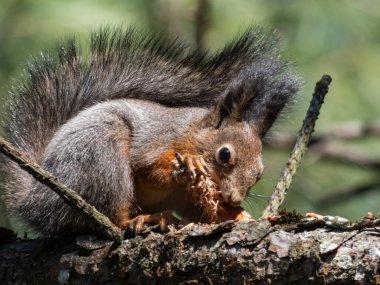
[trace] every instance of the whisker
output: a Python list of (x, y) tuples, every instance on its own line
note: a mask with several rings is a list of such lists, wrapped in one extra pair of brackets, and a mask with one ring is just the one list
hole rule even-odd
[(267, 196), (259, 194), (253, 193), (249, 193), (246, 200), (250, 200), (253, 203), (257, 205), (262, 208), (265, 208), (267, 204), (268, 204), (270, 200), (270, 196)]
[(270, 196), (261, 195), (261, 194), (252, 193), (248, 193), (248, 194), (244, 202), (250, 212), (253, 213), (258, 214), (262, 212), (262, 211), (267, 205), (270, 199)]
[(270, 200), (271, 196), (261, 195), (262, 194), (253, 193), (249, 192), (251, 193), (248, 193), (247, 197), (252, 197), (257, 198), (268, 201)]
[(252, 201), (253, 202), (251, 199), (245, 199), (243, 203), (243, 208), (245, 208), (248, 212), (255, 213), (255, 208), (257, 208), (253, 205)]
[(244, 202), (251, 208), (254, 208), (254, 204), (252, 200), (253, 199), (248, 199), (250, 198), (246, 199)]

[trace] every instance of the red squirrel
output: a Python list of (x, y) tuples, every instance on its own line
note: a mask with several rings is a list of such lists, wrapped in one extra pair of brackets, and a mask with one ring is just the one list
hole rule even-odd
[[(300, 78), (288, 62), (280, 57), (275, 37), (253, 26), (215, 54), (206, 53), (193, 49), (182, 42), (158, 35), (144, 34), (134, 29), (102, 29), (92, 34), (88, 56), (79, 55), (77, 44), (73, 39), (60, 43), (56, 53), (43, 53), (27, 65), (26, 75), (16, 83), (6, 106), (7, 118), (3, 125), (8, 139), (109, 218), (122, 229), (133, 223), (159, 222), (166, 216), (158, 213), (173, 211), (190, 221), (200, 221), (204, 218), (200, 209), (195, 206), (186, 189), (186, 179), (180, 179), (176, 156), (180, 155), (184, 163), (186, 176), (190, 178), (207, 171), (220, 189), (225, 203), (232, 207), (239, 207), (250, 189), (263, 175), (262, 150), (262, 139), (283, 109), (293, 101), (300, 86)], [(30, 229), (47, 237), (93, 232), (98, 227), (68, 205), (55, 193), (38, 182), (12, 162), (6, 160), (2, 168), (6, 175), (6, 202), (12, 215), (19, 217)]]

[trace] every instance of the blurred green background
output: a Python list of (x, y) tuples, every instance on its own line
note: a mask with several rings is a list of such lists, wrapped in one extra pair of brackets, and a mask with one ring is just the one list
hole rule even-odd
[[(150, 30), (165, 30), (201, 47), (213, 50), (221, 47), (237, 33), (253, 23), (262, 25), (278, 32), (286, 56), (294, 61), (306, 82), (299, 99), (293, 111), (276, 124), (268, 140), (280, 133), (296, 134), (301, 124), (316, 81), (326, 72), (334, 79), (317, 125), (316, 136), (339, 129), (350, 122), (358, 122), (365, 125), (379, 121), (380, 105), (380, 69), (380, 2), (367, 0), (337, 1), (322, 0), (316, 1), (289, 0), (285, 1), (219, 0), (202, 1), (190, 0), (140, 0), (108, 1), (92, 0), (82, 1), (74, 0), (58, 1), (36, 0), (2, 0), (0, 10), (0, 96), (5, 96), (8, 90), (22, 71), (24, 62), (43, 49), (50, 50), (54, 48), (56, 41), (74, 33), (85, 47), (89, 32), (105, 24), (127, 26), (131, 24)], [(379, 212), (380, 198), (380, 138), (367, 133), (361, 139), (335, 139), (326, 143), (346, 155), (353, 154), (357, 157), (369, 159), (374, 163), (365, 166), (357, 161), (347, 163), (333, 156), (328, 158), (316, 149), (307, 155), (298, 171), (289, 193), (284, 207), (304, 213), (312, 211), (356, 219), (363, 217), (368, 211)], [(290, 150), (268, 147), (263, 151), (266, 168), (264, 177), (254, 189), (254, 193), (269, 196), (286, 162)], [(265, 206), (265, 199), (251, 199), (246, 205), (257, 217)], [(0, 226), (10, 226), (3, 205), (0, 211)]]

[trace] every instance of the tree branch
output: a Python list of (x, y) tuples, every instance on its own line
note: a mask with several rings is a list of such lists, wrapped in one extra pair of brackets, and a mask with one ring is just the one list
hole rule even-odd
[(70, 189), (50, 173), (43, 169), (36, 163), (15, 147), (1, 137), (0, 138), (0, 153), (2, 153), (15, 162), (24, 170), (30, 174), (41, 183), (45, 185), (63, 198), (66, 203), (72, 207), (78, 210), (91, 220), (98, 224), (103, 229), (106, 236), (118, 242), (121, 242), (122, 238), (120, 229), (113, 224), (109, 219), (83, 200), (76, 192)]
[(350, 230), (320, 227), (326, 225), (321, 221), (314, 220), (313, 222), (271, 226), (267, 221), (236, 223), (228, 222), (206, 226), (192, 225), (164, 234), (152, 231), (147, 232), (142, 236), (123, 241), (119, 248), (112, 247), (112, 242), (97, 239), (89, 236), (79, 237), (73, 242), (62, 240), (41, 246), (40, 241), (19, 241), (0, 246), (0, 284), (56, 284), (58, 279), (61, 284), (288, 284), (374, 284), (380, 280), (380, 276), (377, 270), (379, 260), (380, 234), (376, 228), (379, 224), (379, 220), (371, 220), (364, 229), (357, 227)]

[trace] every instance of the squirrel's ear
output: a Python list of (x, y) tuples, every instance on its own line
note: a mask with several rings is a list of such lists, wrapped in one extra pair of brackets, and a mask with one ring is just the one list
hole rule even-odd
[(215, 108), (212, 109), (211, 114), (211, 120), (213, 125), (218, 128), (223, 124), (228, 124), (232, 122), (238, 122), (243, 121), (246, 116), (247, 112), (250, 107), (253, 100), (256, 94), (257, 90), (251, 86), (247, 86), (245, 83), (240, 80), (234, 80), (228, 87), (217, 103)]
[(223, 125), (227, 125), (235, 121), (245, 121), (257, 130), (261, 137), (265, 135), (284, 108), (292, 102), (300, 86), (301, 80), (291, 72), (284, 72), (279, 76), (269, 69), (259, 72), (248, 72), (232, 82), (226, 90), (224, 94), (217, 103), (215, 108), (211, 112), (211, 124), (218, 128)]
[(283, 63), (275, 58), (270, 58), (264, 60), (258, 61), (253, 65), (242, 72), (231, 82), (217, 103), (215, 108), (211, 112), (211, 124), (218, 128), (223, 125), (227, 125), (236, 121), (244, 121), (257, 130), (261, 137), (264, 136), (285, 107), (293, 101), (302, 81), (287, 64)]

